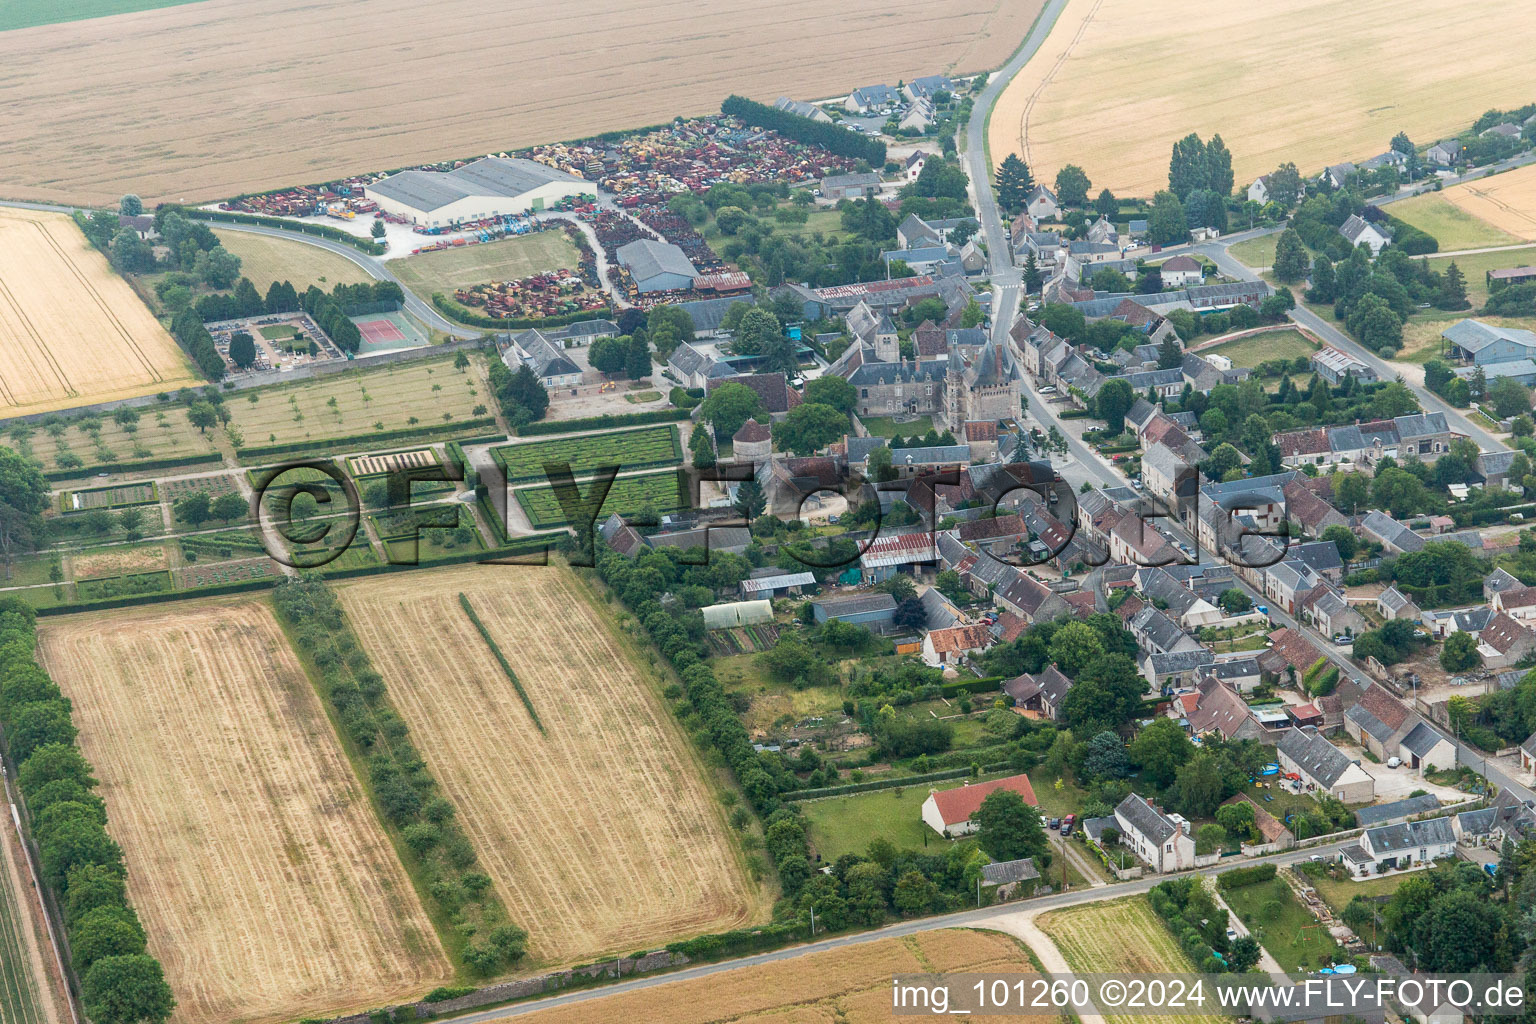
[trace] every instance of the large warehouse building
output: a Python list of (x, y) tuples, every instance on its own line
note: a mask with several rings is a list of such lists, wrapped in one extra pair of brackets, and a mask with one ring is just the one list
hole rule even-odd
[(643, 293), (658, 291), (689, 289), (699, 274), (680, 246), (647, 238), (631, 242), (619, 248), (615, 254), (620, 265), (628, 270), (638, 290)]
[(502, 216), (516, 215), (543, 210), (565, 197), (596, 193), (592, 183), (530, 160), (486, 157), (449, 172), (405, 170), (367, 186), (366, 193), (386, 212), (424, 228), (437, 228)]

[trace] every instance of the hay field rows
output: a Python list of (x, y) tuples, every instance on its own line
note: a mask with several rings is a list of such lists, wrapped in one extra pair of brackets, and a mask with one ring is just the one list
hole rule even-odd
[[(1536, 164), (1444, 189), (1439, 195), (1470, 216), (1489, 225), (1497, 232), (1503, 232), (1525, 241), (1536, 241)], [(1442, 243), (1441, 249), (1452, 248)], [(1397, 213), (1394, 206), (1390, 212)]]
[(668, 121), (675, 116), (716, 112), (733, 91), (769, 102), (784, 93), (809, 99), (844, 93), (857, 86), (942, 72), (991, 70), (1015, 50), (1041, 7), (1041, 0), (953, 0), (940, 6), (919, 0), (799, 0), (658, 5), (626, 0), (584, 0), (551, 14), (548, 5), (528, 0), (489, 5), (477, 0), (441, 0), (426, 20), (414, 0), (373, 0), (363, 14), (352, 0), (210, 0), (151, 13), (0, 35), (0, 196), (79, 202), (115, 202), (123, 192), (138, 192), (146, 201), (219, 199), (243, 193)]
[[(1350, 4), (1295, 0), (1235, 4), (1212, 0), (1071, 0), (1044, 45), (999, 98), (990, 124), (989, 149), (994, 163), (1021, 149), (1037, 180), (1052, 181), (1063, 163), (1077, 163), (1087, 171), (1095, 190), (1108, 186), (1118, 195), (1147, 195), (1166, 186), (1171, 144), (1186, 133), (1221, 134), (1230, 149), (1239, 186), (1290, 159), (1305, 174), (1342, 161), (1380, 154), (1400, 129), (1421, 145), (1462, 130), (1489, 107), (1515, 107), (1530, 101), (1530, 73), (1524, 55), (1536, 44), (1536, 21), (1526, 3), (1480, 5), (1476, 17), (1447, 17), (1446, 6), (1426, 0), (1371, 0)], [(1402, 59), (1421, 49), (1424, 39), (1434, 39), (1436, 53), (1465, 55), (1453, 60)]]
[[(1146, 896), (1141, 895), (1098, 902), (1041, 914), (1034, 923), (1054, 942), (1074, 973), (1187, 974), (1195, 971), (1173, 936), (1153, 912)], [(1149, 1021), (1220, 1024), (1225, 1018), (1218, 1016), (1154, 1016), (1138, 1014), (1134, 1015), (1106, 1015), (1106, 1020), (1138, 1024)]]
[(0, 1024), (48, 1024), (63, 1020), (66, 1010), (56, 1002), (56, 990), (51, 980), (49, 961), (52, 955), (40, 913), (36, 909), (35, 891), (7, 809), (0, 825), (0, 886)]
[(389, 268), (407, 288), (425, 297), (439, 291), (451, 297), (454, 291), (479, 284), (516, 280), (535, 274), (563, 268), (574, 269), (578, 264), (579, 254), (564, 232), (558, 229), (517, 236), (494, 242), (409, 256), (390, 262)]
[(356, 264), (342, 256), (311, 244), (236, 230), (216, 229), (215, 234), (226, 249), (241, 259), (241, 274), (250, 278), (257, 289), (264, 295), (274, 281), (288, 280), (301, 294), (311, 283), (329, 292), (338, 284), (372, 283), (373, 278)]
[(180, 1024), (277, 1021), (361, 1008), (413, 996), (454, 976), (425, 912), (370, 808), (308, 679), (265, 602), (227, 600), (46, 620), (38, 629), (42, 660), (74, 705), (81, 746), (101, 779), (114, 837), (124, 849), (132, 898), (180, 1006), (172, 1019)]
[[(914, 1018), (892, 1014), (891, 976), (898, 974), (930, 972), (1034, 974), (1030, 959), (1017, 940), (997, 932), (956, 929), (945, 929), (880, 940), (740, 969), (705, 978), (667, 984), (537, 1012), (523, 1018), (531, 1024), (631, 1024), (638, 1021), (683, 1024), (887, 1024)], [(1002, 1024), (1044, 1024), (1057, 1016), (989, 1015), (984, 1019)]]
[[(482, 860), (513, 920), (530, 932), (530, 954), (543, 965), (647, 948), (684, 935), (729, 929), (763, 918), (765, 898), (746, 874), (720, 805), (702, 780), (697, 759), (656, 692), (659, 686), (570, 570), (561, 567), (468, 566), (417, 574), (372, 577), (337, 589), (346, 613)], [(517, 674), (548, 734), (541, 735), (491, 651), (458, 603), (463, 592)]]
[(170, 390), (197, 380), (180, 349), (126, 282), (110, 268), (105, 258), (91, 247), (70, 218), (60, 214), (0, 208), (0, 418), (40, 412)]

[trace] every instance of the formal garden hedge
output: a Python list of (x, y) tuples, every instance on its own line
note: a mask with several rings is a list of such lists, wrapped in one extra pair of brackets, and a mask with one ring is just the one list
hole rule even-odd
[(237, 448), (236, 459), (246, 462), (289, 455), (307, 456), (356, 446), (377, 448), (381, 444), (412, 440), (422, 440), (440, 437), (445, 434), (481, 429), (495, 424), (495, 417), (486, 416), (439, 425), (424, 424), (418, 426), (294, 442)]
[(4, 726), (8, 757), (17, 767), (16, 777), (53, 915), (62, 922), (72, 955), (68, 964), (78, 981), (82, 1006), (91, 1020), (163, 1024), (176, 1004), (158, 960), (148, 952), (144, 928), (127, 897), (124, 854), (107, 832), (107, 812), (90, 765), (77, 746), (70, 704), (54, 681), (34, 662), (36, 613), (19, 599), (0, 599), (0, 725)]
[(592, 472), (608, 465), (624, 472), (678, 465), (682, 461), (683, 451), (676, 427), (659, 426), (649, 429), (628, 431), (615, 435), (588, 435), (497, 447), (491, 453), (494, 460), (503, 470), (509, 483), (546, 480), (546, 463), (566, 463), (573, 475)]
[(615, 415), (611, 414), (574, 419), (554, 421), (535, 421), (515, 428), (519, 436), (531, 436), (602, 430), (649, 424), (674, 422), (690, 418), (689, 410), (682, 409), (668, 409)]

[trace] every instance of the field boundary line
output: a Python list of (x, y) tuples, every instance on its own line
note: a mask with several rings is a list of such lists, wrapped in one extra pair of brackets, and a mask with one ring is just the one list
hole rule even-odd
[(164, 377), (150, 361), (128, 330), (97, 289), (85, 276), (78, 265), (66, 252), (43, 222), (38, 222), (37, 226), (47, 244), (58, 256), (69, 272), (79, 283), (83, 290), (111, 324), (116, 333), (134, 354), (155, 383), (164, 383)]
[[(0, 296), (15, 313), (16, 321), (25, 335), (30, 338), (45, 364), (53, 373), (67, 396), (78, 397), (79, 393), (65, 375), (13, 293), (5, 282), (0, 281)], [(12, 392), (8, 403), (19, 407), (21, 403), (16, 400)]]
[(461, 591), (458, 595), (459, 603), (516, 690), (530, 718), (542, 735), (548, 735), (545, 727), (539, 717), (522, 683), (513, 670), (498, 645), (474, 610), (466, 594)]
[(1019, 137), (1022, 156), (1026, 164), (1031, 160), (1028, 133), (1028, 123), (1035, 105), (1083, 38), (1105, 0), (1096, 0), (1094, 7), (1088, 12), (1076, 33), (1030, 96), (1021, 114), (1019, 124)]

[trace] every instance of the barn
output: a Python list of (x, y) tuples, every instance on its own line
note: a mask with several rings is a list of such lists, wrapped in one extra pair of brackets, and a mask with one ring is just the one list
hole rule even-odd
[(640, 293), (689, 289), (699, 273), (679, 246), (650, 239), (639, 239), (617, 249), (616, 256), (620, 265), (628, 271)]
[(420, 228), (438, 228), (504, 216), (519, 215), (551, 207), (561, 199), (596, 192), (591, 183), (531, 160), (485, 157), (448, 172), (405, 170), (367, 186), (366, 193), (385, 212), (402, 218)]
[(965, 784), (958, 788), (941, 791), (932, 791), (922, 806), (921, 815), (925, 824), (944, 837), (953, 838), (975, 832), (976, 826), (969, 820), (988, 795), (999, 790), (1008, 790), (1019, 794), (1027, 805), (1038, 808), (1038, 802), (1027, 775), (1020, 774), (978, 784)]

